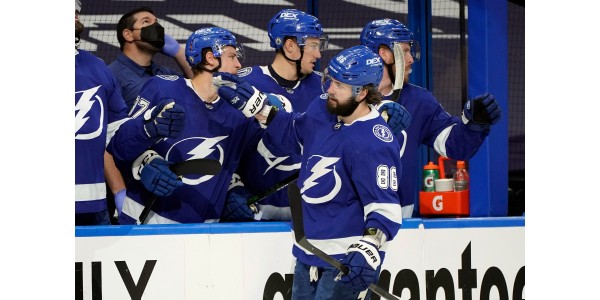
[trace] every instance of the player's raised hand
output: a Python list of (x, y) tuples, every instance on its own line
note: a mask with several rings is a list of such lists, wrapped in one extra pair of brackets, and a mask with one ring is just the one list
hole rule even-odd
[(218, 88), (222, 86), (227, 86), (231, 88), (236, 89), (237, 88), (237, 84), (242, 81), (237, 75), (226, 72), (214, 72), (212, 80), (214, 85)]
[(165, 99), (152, 109), (145, 112), (144, 117), (145, 122), (144, 127), (147, 136), (155, 140), (159, 140), (162, 138), (179, 138), (185, 127), (185, 109), (180, 105), (176, 104), (173, 99)]
[(402, 131), (410, 126), (412, 118), (409, 112), (400, 104), (396, 102), (388, 100), (384, 100), (378, 107), (378, 110), (382, 116), (386, 121), (394, 133), (395, 135), (399, 135)]
[(259, 91), (247, 82), (239, 79), (238, 76), (235, 89), (229, 86), (224, 85), (218, 88), (218, 95), (243, 113), (247, 117), (252, 117), (261, 112), (266, 117), (273, 106), (278, 110), (283, 109), (288, 110), (287, 106), (292, 106), (285, 97), (277, 95), (264, 93)]
[(490, 126), (497, 123), (501, 118), (501, 110), (493, 95), (488, 94), (485, 94), (474, 97), (466, 102), (463, 110), (462, 119), (463, 123), (467, 125), (471, 129), (475, 131), (481, 131), (488, 130)]
[(342, 264), (347, 266), (349, 270), (349, 273), (341, 276), (340, 281), (343, 284), (349, 287), (356, 292), (362, 291), (368, 288), (370, 284), (375, 283), (376, 277), (380, 270), (381, 262), (381, 257), (379, 252), (375, 245), (368, 241), (361, 239), (361, 240), (351, 245), (347, 250), (346, 255), (341, 261)]
[(173, 163), (158, 157), (156, 157), (149, 162), (141, 171), (140, 176), (140, 180), (146, 189), (156, 195), (162, 197), (171, 195), (176, 188), (182, 186), (183, 182), (179, 180), (177, 175), (170, 170), (169, 166)]

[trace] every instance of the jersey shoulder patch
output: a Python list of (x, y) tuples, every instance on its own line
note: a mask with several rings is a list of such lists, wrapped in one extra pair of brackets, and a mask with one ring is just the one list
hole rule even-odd
[(248, 75), (252, 72), (252, 67), (246, 67), (239, 70), (238, 69), (237, 76), (240, 77), (244, 77)]
[(320, 95), (320, 98), (323, 99), (327, 99), (328, 98), (328, 94), (324, 93)]
[(155, 76), (164, 80), (173, 81), (177, 81), (175, 80), (179, 79), (179, 76), (175, 75), (157, 75)]
[(390, 129), (386, 126), (381, 124), (376, 124), (373, 128), (373, 134), (379, 139), (385, 142), (391, 142), (393, 139), (393, 134)]

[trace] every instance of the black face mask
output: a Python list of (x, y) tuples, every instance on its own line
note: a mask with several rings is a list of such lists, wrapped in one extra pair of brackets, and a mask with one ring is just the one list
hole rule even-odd
[(146, 42), (159, 49), (163, 47), (165, 43), (164, 38), (164, 28), (156, 22), (154, 24), (141, 28), (141, 41)]

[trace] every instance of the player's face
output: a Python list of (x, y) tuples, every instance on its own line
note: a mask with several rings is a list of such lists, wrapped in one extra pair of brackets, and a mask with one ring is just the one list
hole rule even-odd
[(309, 74), (313, 72), (317, 61), (321, 56), (320, 50), (321, 46), (321, 42), (318, 38), (312, 37), (307, 38), (305, 43), (303, 56), (301, 62), (301, 73), (305, 74)]
[(225, 72), (233, 74), (237, 74), (238, 70), (241, 68), (241, 64), (239, 60), (238, 55), (235, 48), (231, 46), (224, 46), (221, 55), (221, 67), (219, 68), (219, 72)]
[(331, 79), (331, 82), (327, 90), (328, 98), (327, 105), (327, 109), (330, 113), (344, 117), (351, 115), (359, 104), (356, 102), (356, 98), (352, 96), (352, 87), (349, 85), (338, 81), (334, 79)]
[[(404, 75), (404, 83), (408, 83), (409, 79), (409, 76), (412, 71), (412, 66), (414, 62), (414, 59), (411, 53), (411, 47), (409, 43), (400, 43), (403, 54), (404, 64), (405, 62)], [(394, 64), (394, 74), (396, 73), (395, 66)]]

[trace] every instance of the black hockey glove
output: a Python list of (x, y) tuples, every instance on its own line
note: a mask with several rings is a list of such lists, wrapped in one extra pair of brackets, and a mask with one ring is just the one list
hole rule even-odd
[(493, 95), (487, 94), (483, 94), (471, 99), (466, 102), (463, 110), (462, 119), (463, 123), (472, 130), (479, 131), (489, 130), (490, 126), (497, 123), (501, 118), (501, 110)]

